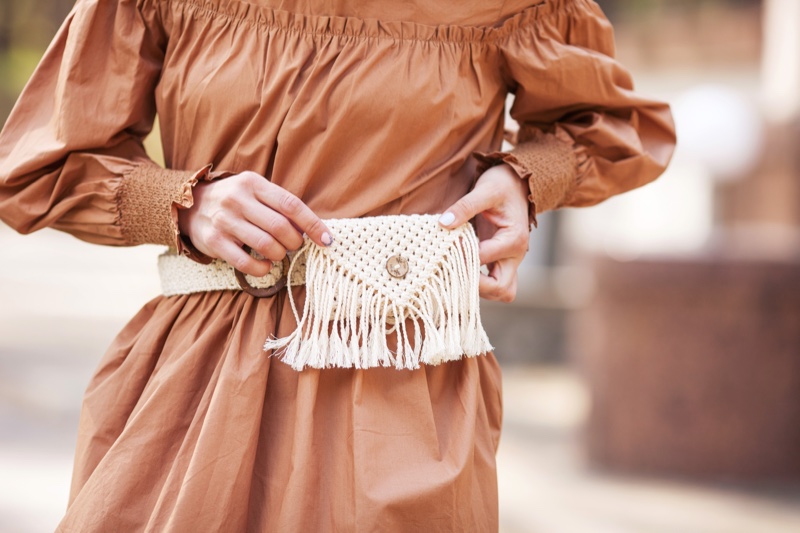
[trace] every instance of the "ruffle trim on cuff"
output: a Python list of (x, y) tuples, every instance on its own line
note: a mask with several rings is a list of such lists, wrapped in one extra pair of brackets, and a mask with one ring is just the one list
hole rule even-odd
[(213, 166), (212, 164), (207, 164), (182, 183), (180, 197), (178, 201), (173, 201), (170, 205), (170, 209), (171, 227), (173, 235), (171, 247), (175, 247), (178, 253), (191, 259), (201, 264), (210, 264), (213, 259), (200, 251), (195, 247), (188, 236), (181, 234), (179, 227), (179, 209), (188, 209), (192, 207), (194, 203), (193, 189), (197, 184), (201, 180), (205, 181)]

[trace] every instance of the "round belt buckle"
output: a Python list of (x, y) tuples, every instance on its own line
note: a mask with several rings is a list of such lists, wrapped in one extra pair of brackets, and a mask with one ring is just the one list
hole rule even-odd
[[(283, 266), (282, 275), (273, 286), (262, 288), (253, 287), (248, 281), (244, 273), (234, 267), (234, 274), (239, 285), (243, 291), (255, 297), (260, 298), (272, 297), (287, 285), (287, 276), (290, 263), (287, 255), (282, 261)], [(243, 247), (247, 254), (251, 252), (251, 248), (245, 245)]]

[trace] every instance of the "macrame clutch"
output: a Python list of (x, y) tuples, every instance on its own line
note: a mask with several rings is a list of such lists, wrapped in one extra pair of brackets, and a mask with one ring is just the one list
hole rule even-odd
[(413, 369), (423, 364), (437, 364), (467, 356), (480, 355), (492, 349), (480, 319), (478, 283), (480, 274), (477, 237), (470, 223), (449, 231), (438, 224), (439, 215), (395, 215), (347, 219), (324, 220), (335, 236), (335, 242), (329, 247), (318, 246), (307, 238), (303, 247), (292, 255), (287, 276), (291, 290), (297, 269), (305, 270), (306, 297), (301, 315), (290, 289), (288, 295), (297, 324), (295, 331), (283, 338), (267, 340), (265, 347), (296, 369), (336, 367), (370, 368), (380, 366)]

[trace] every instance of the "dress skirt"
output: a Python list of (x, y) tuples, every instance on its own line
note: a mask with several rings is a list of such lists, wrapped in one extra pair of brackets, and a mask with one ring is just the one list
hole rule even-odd
[(257, 299), (243, 292), (217, 291), (184, 296), (158, 297), (147, 304), (117, 336), (90, 382), (83, 403), (70, 505), (58, 531), (103, 532), (115, 531), (190, 532), (217, 531), (279, 532), (388, 531), (418, 532), (496, 531), (498, 526), (497, 486), (495, 460), (501, 425), (501, 373), (492, 353), (411, 371), (388, 368), (356, 369), (308, 369), (298, 372), (263, 350), (265, 328), (284, 336), (296, 326), (284, 292), (272, 299)]

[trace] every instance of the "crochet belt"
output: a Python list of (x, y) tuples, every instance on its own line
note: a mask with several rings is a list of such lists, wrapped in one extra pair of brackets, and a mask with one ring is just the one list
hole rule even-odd
[[(492, 349), (480, 319), (478, 286), (480, 273), (477, 238), (470, 223), (448, 231), (438, 224), (439, 215), (393, 215), (350, 219), (330, 219), (324, 221), (337, 237), (331, 246), (322, 248), (306, 237), (302, 247), (272, 268), (266, 276), (258, 278), (245, 275), (219, 259), (205, 266), (169, 251), (158, 258), (163, 293), (167, 296), (217, 290), (243, 290), (255, 296), (272, 296), (286, 286), (306, 285), (306, 294), (302, 313), (298, 311), (292, 291), (286, 291), (298, 327), (286, 337), (267, 339), (264, 347), (298, 370), (304, 368), (392, 366), (396, 368), (418, 368), (420, 364), (433, 364), (482, 354)], [(388, 337), (393, 334), (395, 341), (391, 347)]]

